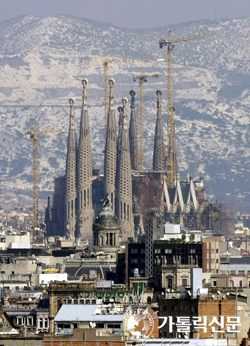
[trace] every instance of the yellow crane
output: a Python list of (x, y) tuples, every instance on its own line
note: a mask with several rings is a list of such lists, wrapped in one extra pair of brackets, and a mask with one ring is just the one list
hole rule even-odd
[(150, 78), (159, 78), (160, 74), (153, 74), (149, 75), (147, 74), (143, 74), (141, 69), (141, 72), (139, 76), (133, 76), (133, 81), (139, 80), (139, 147), (138, 145), (139, 169), (143, 171), (144, 159), (144, 83)]
[(37, 121), (35, 121), (34, 126), (34, 130), (32, 131), (27, 131), (26, 130), (25, 135), (29, 135), (32, 140), (32, 156), (33, 162), (32, 166), (33, 174), (33, 230), (38, 227), (38, 173), (38, 140), (37, 136), (38, 134), (42, 134), (61, 133), (66, 131), (64, 130), (50, 130), (38, 131), (37, 128)]
[(106, 56), (104, 60), (82, 60), (82, 64), (89, 63), (102, 63), (104, 68), (104, 132), (106, 136), (106, 128), (108, 111), (109, 103), (109, 64), (113, 63), (114, 62), (128, 62), (135, 61), (146, 62), (161, 61), (165, 61), (165, 59), (158, 58), (144, 59), (131, 59), (109, 58), (108, 53), (106, 53)]
[(171, 29), (168, 34), (168, 40), (161, 39), (159, 42), (160, 49), (164, 47), (162, 46), (167, 46), (167, 120), (167, 136), (168, 140), (167, 145), (167, 182), (168, 186), (173, 187), (174, 185), (174, 178), (178, 171), (177, 161), (176, 156), (175, 133), (174, 111), (173, 102), (173, 55), (174, 43), (187, 41), (209, 37), (209, 35), (203, 35), (192, 37), (177, 39), (172, 41), (171, 34)]

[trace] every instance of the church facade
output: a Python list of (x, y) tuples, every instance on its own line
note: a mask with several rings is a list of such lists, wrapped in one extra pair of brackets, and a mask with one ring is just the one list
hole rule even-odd
[(110, 209), (116, 216), (119, 223), (119, 235), (116, 235), (116, 242), (127, 241), (129, 237), (135, 238), (144, 233), (148, 210), (152, 208), (160, 208), (165, 216), (165, 221), (170, 222), (180, 223), (182, 227), (193, 228), (207, 228), (208, 221), (202, 214), (206, 208), (207, 202), (202, 178), (196, 182), (190, 175), (184, 183), (180, 181), (179, 173), (175, 178), (174, 186), (168, 187), (166, 180), (166, 162), (162, 112), (161, 91), (157, 90), (157, 105), (152, 170), (139, 170), (138, 157), (138, 143), (135, 110), (135, 92), (131, 90), (130, 117), (128, 121), (127, 98), (123, 98), (117, 114), (114, 105), (114, 79), (109, 79), (109, 106), (105, 137), (104, 160), (104, 175), (97, 169), (93, 169), (90, 131), (87, 98), (88, 94), (87, 89), (88, 79), (82, 79), (83, 92), (79, 134), (77, 141), (75, 122), (74, 100), (70, 98), (69, 126), (65, 175), (55, 179), (53, 202), (49, 199), (45, 215), (46, 231), (48, 236), (65, 236), (69, 239), (93, 240), (93, 231), (92, 226), (95, 219), (102, 209), (102, 202), (107, 194), (109, 195)]

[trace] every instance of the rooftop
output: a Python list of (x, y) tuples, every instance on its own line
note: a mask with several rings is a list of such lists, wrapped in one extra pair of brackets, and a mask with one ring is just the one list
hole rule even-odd
[(72, 321), (87, 322), (100, 322), (111, 321), (122, 322), (125, 316), (126, 312), (121, 314), (121, 310), (114, 307), (110, 307), (110, 309), (105, 308), (101, 305), (83, 305), (75, 304), (73, 305), (63, 305), (57, 314), (55, 318), (55, 322), (68, 322)]

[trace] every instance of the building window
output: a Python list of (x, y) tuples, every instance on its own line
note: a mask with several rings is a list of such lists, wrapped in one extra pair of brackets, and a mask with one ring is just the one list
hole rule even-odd
[(194, 249), (190, 249), (190, 253), (193, 254), (197, 253), (196, 252), (196, 250)]
[(168, 288), (172, 288), (172, 278), (168, 278)]
[(217, 254), (219, 252), (217, 248), (216, 251)]
[(137, 264), (138, 263), (138, 259), (136, 258), (132, 258), (131, 260), (131, 264)]
[(27, 326), (29, 326), (33, 325), (33, 318), (29, 317), (27, 319)]
[(187, 286), (187, 279), (185, 278), (186, 279), (182, 279), (182, 286)]
[(172, 249), (165, 249), (165, 254), (172, 254)]
[(211, 254), (212, 254), (216, 251), (214, 249), (211, 249)]
[(19, 325), (23, 325), (23, 319), (24, 318), (20, 317), (18, 318), (17, 319), (17, 324)]
[(217, 283), (216, 281), (213, 281), (213, 285), (214, 287), (218, 284)]

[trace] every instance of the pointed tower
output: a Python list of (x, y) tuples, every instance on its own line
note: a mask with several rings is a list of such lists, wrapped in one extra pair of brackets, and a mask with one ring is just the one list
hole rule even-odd
[(131, 171), (130, 150), (128, 133), (126, 105), (128, 100), (125, 98), (122, 99), (123, 107), (123, 117), (121, 137), (120, 144), (118, 150), (118, 155), (119, 159), (117, 163), (116, 176), (116, 215), (120, 221), (121, 225), (121, 229), (122, 241), (126, 241), (130, 237), (134, 237), (134, 227), (132, 209), (132, 178)]
[(163, 132), (162, 111), (161, 96), (162, 92), (159, 90), (157, 90), (156, 93), (158, 97), (157, 104), (157, 114), (155, 132), (154, 150), (153, 157), (153, 170), (158, 171), (164, 171), (165, 169), (165, 154), (164, 139)]
[(139, 169), (138, 152), (138, 147), (137, 130), (135, 114), (135, 94), (136, 94), (132, 89), (129, 94), (131, 95), (131, 107), (130, 105), (131, 111), (130, 123), (129, 132), (130, 149), (131, 163), (131, 169), (133, 170), (137, 170)]
[(76, 222), (76, 142), (75, 119), (75, 114), (73, 104), (74, 106), (74, 100), (69, 98), (70, 108), (70, 120), (68, 136), (67, 151), (66, 165), (65, 186), (65, 229), (64, 234), (71, 238), (75, 238)]
[(110, 205), (113, 212), (115, 212), (115, 190), (116, 172), (117, 150), (117, 134), (115, 113), (114, 106), (114, 95), (113, 86), (115, 82), (114, 79), (110, 79), (109, 82), (110, 87), (109, 104), (109, 108), (107, 121), (106, 138), (104, 156), (104, 167), (105, 185), (105, 189), (106, 195), (108, 192), (111, 200)]
[(52, 208), (51, 206), (50, 197), (48, 197), (48, 201), (46, 210), (45, 211), (45, 217), (46, 231), (47, 235), (52, 235)]
[(117, 145), (117, 161), (119, 160), (119, 156), (121, 144), (122, 133), (123, 121), (123, 107), (119, 106), (118, 109), (119, 114), (118, 127)]
[(83, 89), (81, 117), (80, 124), (79, 143), (77, 153), (77, 233), (77, 237), (84, 239), (92, 239), (92, 186), (91, 182), (92, 172), (92, 161), (91, 144), (89, 122), (88, 116), (87, 97), (87, 86), (88, 80), (84, 78), (82, 81)]

